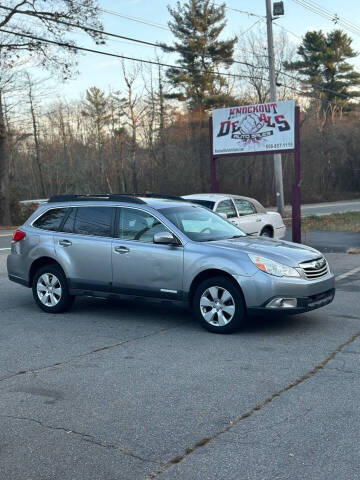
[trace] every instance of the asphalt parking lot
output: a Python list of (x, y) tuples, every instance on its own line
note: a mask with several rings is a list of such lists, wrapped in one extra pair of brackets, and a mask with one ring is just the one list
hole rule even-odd
[(325, 308), (306, 314), (281, 318), (253, 318), (241, 333), (226, 336), (207, 333), (192, 318), (188, 311), (179, 307), (129, 300), (110, 301), (86, 298), (78, 299), (71, 312), (55, 316), (40, 312), (33, 301), (30, 290), (9, 282), (4, 271), (4, 254), (0, 254), (0, 478), (5, 480), (116, 480), (148, 479), (171, 480), (192, 480), (337, 479), (354, 480), (360, 477), (358, 433), (360, 429), (359, 409), (360, 387), (360, 255), (333, 254), (326, 255), (337, 276), (337, 292), (334, 302)]

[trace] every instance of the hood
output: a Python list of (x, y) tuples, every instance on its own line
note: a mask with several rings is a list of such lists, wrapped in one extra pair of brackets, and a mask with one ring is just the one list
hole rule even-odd
[(310, 247), (300, 244), (263, 237), (256, 237), (246, 236), (233, 239), (213, 241), (208, 243), (217, 247), (233, 250), (244, 253), (256, 254), (289, 266), (296, 266), (300, 263), (318, 258), (323, 255), (318, 251)]

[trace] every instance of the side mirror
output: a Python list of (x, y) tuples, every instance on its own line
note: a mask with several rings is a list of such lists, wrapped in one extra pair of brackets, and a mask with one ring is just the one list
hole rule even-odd
[(179, 244), (174, 236), (174, 235), (167, 231), (162, 231), (164, 232), (159, 232), (154, 234), (153, 241), (154, 243), (161, 244), (165, 244), (169, 245), (173, 244), (174, 245)]
[(227, 214), (223, 213), (222, 214), (221, 212), (217, 214), (220, 215), (222, 218), (227, 219), (227, 217), (228, 219)]

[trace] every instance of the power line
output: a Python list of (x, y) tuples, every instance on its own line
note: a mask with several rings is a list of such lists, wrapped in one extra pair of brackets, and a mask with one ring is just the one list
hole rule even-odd
[[(80, 50), (124, 59), (171, 68), (188, 71), (190, 70), (186, 67), (163, 63), (156, 61), (141, 59), (92, 49), (84, 47), (80, 47), (61, 42), (34, 36), (29, 34), (21, 33), (0, 29), (0, 31), (27, 38), (66, 47), (75, 50)], [(88, 27), (83, 26), (79, 24), (61, 21), (62, 20), (48, 19), (54, 22), (81, 29), (91, 31), (95, 33), (102, 34), (135, 42), (149, 46), (159, 47), (172, 52), (181, 51), (190, 51), (186, 49), (175, 49), (174, 47), (163, 44), (159, 44), (129, 37), (123, 36), (109, 32), (106, 32)], [(205, 73), (210, 73), (219, 76), (228, 76), (234, 78), (250, 78), (247, 76), (225, 72), (217, 72), (210, 70)], [(248, 62), (234, 60), (231, 62), (252, 68), (263, 69), (269, 70), (268, 66), (255, 65)], [(343, 98), (349, 98), (348, 95), (323, 87), (312, 87), (321, 91), (327, 91)], [(283, 75), (298, 82), (304, 82), (299, 78), (294, 76), (280, 70), (276, 70), (277, 74)], [(198, 72), (205, 72), (205, 70), (197, 69)], [(8, 9), (8, 7), (0, 6), (0, 8)], [(34, 16), (33, 14), (29, 14), (30, 16)]]
[[(250, 16), (257, 17), (262, 19), (266, 18), (265, 16), (253, 13), (253, 12), (246, 11), (231, 7), (228, 7), (225, 3), (225, 8), (226, 10), (230, 10), (241, 14), (247, 14), (245, 15)], [(219, 4), (214, 4), (217, 5), (219, 6)]]
[[(73, 23), (57, 19), (44, 17), (47, 20), (52, 22), (57, 23), (76, 28), (86, 31), (91, 32), (98, 34), (116, 38), (145, 45), (163, 49), (169, 53), (185, 52), (193, 52), (189, 49), (177, 48), (168, 45), (164, 43), (157, 43), (146, 41), (139, 39), (125, 36), (97, 29), (83, 25), (79, 23)], [(234, 63), (255, 68), (262, 69), (266, 69), (269, 67), (254, 65), (248, 62), (244, 62), (236, 60), (231, 60), (233, 61), (227, 63)], [(33, 16), (37, 18), (42, 18), (34, 13), (30, 12), (19, 11), (18, 13), (26, 15)], [(244, 32), (242, 32), (242, 35), (248, 32), (252, 28), (259, 22), (264, 19), (261, 17)], [(0, 5), (0, 9), (11, 10), (11, 8)], [(254, 56), (261, 57), (266, 57), (266, 55), (259, 55), (251, 52)], [(212, 59), (215, 57), (211, 55), (206, 54), (204, 55)], [(283, 72), (282, 73), (288, 76), (290, 76)]]
[[(179, 48), (177, 49), (164, 43), (156, 43), (142, 40), (117, 34), (97, 29), (83, 25), (79, 23), (73, 23), (57, 19), (44, 17), (46, 20), (80, 29), (98, 34), (103, 35), (141, 44), (143, 45), (150, 46), (157, 48), (161, 48), (166, 51), (173, 53), (180, 52), (193, 52), (188, 49)], [(244, 62), (236, 60), (232, 60), (231, 63), (239, 64), (253, 68), (264, 69), (269, 69), (265, 66), (260, 66), (254, 65), (248, 62)], [(242, 35), (248, 32), (252, 28), (259, 22), (264, 18), (257, 15), (255, 16), (261, 17), (254, 23), (244, 32), (242, 32)], [(36, 17), (39, 18), (43, 18), (31, 12), (18, 11), (18, 13)], [(0, 5), (0, 8), (6, 10), (11, 10), (11, 8)], [(285, 72), (280, 72), (283, 74), (291, 78), (296, 79)], [(204, 55), (213, 59), (214, 57), (210, 55)], [(261, 57), (254, 53), (252, 53), (256, 56)], [(267, 56), (265, 55), (260, 55), (262, 57)]]
[[(28, 34), (16, 32), (4, 29), (0, 29), (0, 32), (31, 39), (40, 42), (47, 43), (67, 48), (71, 50), (77, 51), (77, 50), (109, 56), (126, 60), (135, 61), (142, 63), (149, 64), (171, 68), (181, 70), (190, 71), (188, 67), (174, 65), (151, 60), (143, 59), (136, 58), (108, 52), (73, 45), (63, 42), (48, 39)], [(211, 70), (207, 70), (196, 68), (195, 71), (201, 73), (205, 73), (212, 74), (218, 76), (227, 76), (237, 78), (247, 78), (246, 76), (225, 72), (218, 72)]]
[(302, 37), (296, 34), (290, 30), (275, 22), (273, 22), (274, 25), (286, 32), (292, 35), (298, 39), (302, 40)]
[(307, 0), (293, 0), (293, 2), (307, 9), (313, 13), (317, 14), (331, 21), (336, 24), (342, 25), (346, 29), (347, 29), (353, 33), (360, 36), (360, 26), (344, 18), (340, 17), (337, 13), (333, 13), (315, 2), (314, 1), (310, 2)]
[[(53, 18), (40, 16), (35, 13), (21, 10), (17, 13), (35, 17), (39, 19), (45, 19), (52, 22), (76, 28), (83, 30), (87, 32), (91, 32), (95, 33), (99, 35), (103, 35), (127, 41), (138, 43), (143, 45), (157, 48), (161, 48), (169, 53), (185, 52), (192, 52), (190, 49), (178, 48), (168, 45), (164, 43), (157, 43), (146, 41), (139, 39), (121, 35), (94, 28), (79, 23), (74, 23)], [(242, 36), (246, 33), (258, 23), (263, 18), (261, 18), (253, 24), (244, 32), (242, 32)], [(6, 10), (11, 10), (11, 8), (0, 5), (0, 8)], [(232, 63), (241, 63), (245, 64), (245, 62), (240, 62), (233, 59)], [(258, 55), (254, 53), (254, 56), (262, 57), (266, 55)], [(205, 55), (213, 59), (215, 56)]]
[[(33, 36), (29, 34), (20, 33), (12, 31), (0, 30), (14, 35), (30, 38), (35, 40), (54, 44), (75, 50), (80, 50), (124, 59), (176, 69), (189, 71), (188, 67), (179, 66), (158, 62), (115, 54), (106, 52), (83, 47), (79, 47), (63, 42), (55, 41)], [(166, 51), (167, 50), (172, 53), (180, 51), (186, 52), (191, 50), (185, 49), (175, 49), (174, 47), (164, 44), (150, 42), (130, 37), (119, 35), (111, 32), (107, 32), (77, 23), (66, 22), (58, 19), (43, 17), (47, 20), (57, 23), (95, 33), (100, 35), (104, 35), (142, 44), (148, 46), (152, 46), (156, 48), (161, 48)], [(235, 78), (249, 78), (249, 76), (234, 74), (226, 72), (216, 72), (211, 70), (206, 72), (219, 76), (229, 76)], [(230, 63), (235, 63), (253, 68), (269, 70), (268, 66), (255, 65), (248, 62), (233, 60)], [(323, 87), (318, 87), (312, 86), (313, 89), (321, 91), (327, 91), (343, 98), (349, 98), (348, 95)], [(283, 75), (298, 82), (303, 82), (303, 80), (280, 70), (276, 70), (277, 74)], [(18, 11), (20, 13), (41, 18), (34, 13), (30, 12)], [(254, 16), (261, 17), (249, 28), (251, 28), (264, 18), (254, 14)], [(0, 5), (0, 8), (7, 10), (11, 8)], [(283, 26), (277, 25), (285, 30)], [(296, 1), (306, 1), (304, 0), (293, 0)], [(197, 69), (200, 72), (205, 70)], [(209, 54), (207, 56), (212, 58)]]
[[(47, 39), (45, 39), (31, 35), (13, 32), (4, 29), (0, 29), (0, 32), (21, 36), (45, 43), (48, 43), (66, 47), (73, 50), (78, 50), (114, 57), (149, 64), (170, 68), (173, 68), (188, 71), (190, 70), (186, 67), (181, 67), (156, 61), (134, 58), (136, 57), (129, 57), (112, 53), (81, 47), (76, 47), (72, 45)], [(217, 75), (224, 75), (236, 78), (246, 79), (263, 80), (263, 77), (253, 77), (255, 76), (233, 74), (225, 72), (216, 72), (210, 71), (206, 73), (211, 73)], [(294, 87), (287, 85), (279, 84), (279, 85), (302, 94), (302, 96), (306, 96), (310, 98), (319, 98), (302, 91)], [(347, 95), (332, 91), (338, 95), (349, 99)], [(329, 104), (337, 105), (336, 103), (328, 101)], [(299, 80), (295, 77), (292, 77), (296, 80)], [(197, 70), (200, 72), (204, 70)], [(283, 72), (280, 73), (287, 75)], [(319, 89), (323, 90), (320, 86)]]
[(247, 33), (255, 26), (260, 22), (264, 19), (263, 18), (259, 18), (261, 19), (256, 20), (250, 27), (245, 30), (246, 31), (241, 32), (241, 35), (245, 35)]
[[(99, 10), (105, 13), (123, 18), (150, 26), (161, 29), (165, 30), (170, 31), (170, 28), (162, 24), (154, 22), (150, 22), (142, 18), (131, 16), (125, 15), (113, 10), (99, 8)], [(264, 16), (256, 14), (255, 13), (230, 7), (225, 4), (225, 9), (249, 16), (261, 18), (265, 18)], [(73, 2), (81, 5), (83, 5), (78, 2)], [(218, 6), (220, 4), (214, 4)]]

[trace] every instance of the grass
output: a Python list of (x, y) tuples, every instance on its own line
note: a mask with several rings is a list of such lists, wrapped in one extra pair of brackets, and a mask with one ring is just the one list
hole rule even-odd
[(325, 230), (332, 231), (355, 232), (360, 232), (360, 212), (347, 212), (345, 213), (334, 213), (334, 214), (319, 216), (321, 215), (314, 215), (302, 217), (302, 230), (306, 231), (311, 230)]

